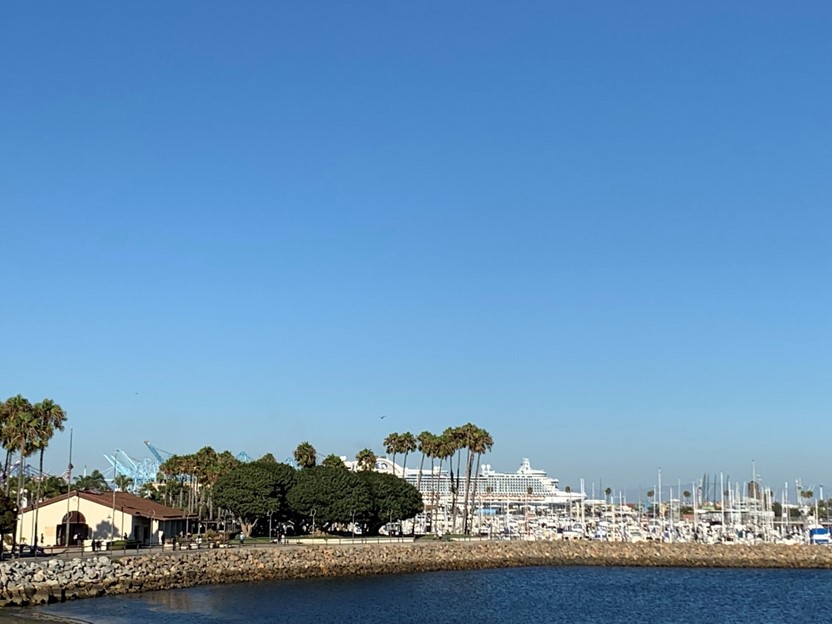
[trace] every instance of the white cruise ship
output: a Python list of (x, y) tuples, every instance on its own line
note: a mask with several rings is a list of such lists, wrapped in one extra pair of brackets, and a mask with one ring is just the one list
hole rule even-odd
[[(474, 486), (473, 478), (471, 487), (475, 488), (477, 504), (481, 506), (497, 506), (505, 504), (564, 505), (585, 499), (585, 495), (577, 492), (566, 492), (559, 489), (557, 479), (548, 476), (544, 470), (532, 468), (528, 458), (523, 458), (520, 466), (515, 473), (500, 473), (493, 470), (490, 464), (482, 464)], [(437, 470), (432, 474), (429, 468), (423, 471), (420, 479), (418, 469), (406, 469), (386, 458), (382, 457), (377, 459), (376, 470), (401, 476), (414, 485), (418, 485), (426, 503), (438, 495), (441, 503), (451, 502), (450, 474), (444, 469), (440, 475)], [(464, 493), (464, 472), (460, 477), (460, 499)]]

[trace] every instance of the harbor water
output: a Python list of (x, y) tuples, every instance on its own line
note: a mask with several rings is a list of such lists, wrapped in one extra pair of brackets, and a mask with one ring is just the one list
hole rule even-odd
[(586, 567), (535, 567), (521, 568), (282, 581), (214, 586), (98, 598), (32, 609), (34, 613), (101, 624), (146, 624), (151, 621), (172, 624), (267, 623), (271, 624), (303, 622), (357, 624), (379, 621), (402, 623), (475, 623), (550, 622), (623, 624), (638, 621), (657, 623), (757, 623), (832, 622), (832, 570), (778, 570)]

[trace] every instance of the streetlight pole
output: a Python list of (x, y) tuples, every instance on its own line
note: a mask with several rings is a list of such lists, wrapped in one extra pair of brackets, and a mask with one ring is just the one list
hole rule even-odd
[(64, 544), (67, 548), (69, 547), (70, 531), (70, 497), (71, 491), (72, 471), (73, 467), (72, 462), (72, 449), (73, 429), (70, 427), (69, 456), (67, 475), (67, 513)]

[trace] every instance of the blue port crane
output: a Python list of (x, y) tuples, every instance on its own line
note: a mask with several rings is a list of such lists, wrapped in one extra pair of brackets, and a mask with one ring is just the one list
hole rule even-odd
[(174, 454), (160, 449), (155, 446), (149, 441), (145, 439), (144, 443), (147, 447), (151, 453), (159, 463), (159, 465), (163, 464), (163, 463)]
[[(139, 460), (133, 458), (118, 448), (113, 455), (103, 455), (112, 468), (112, 477), (110, 481), (113, 486), (117, 475), (122, 475), (130, 478), (132, 482), (128, 489), (135, 494), (144, 484), (156, 482), (162, 464), (174, 454), (157, 447), (146, 439), (144, 443), (153, 457)], [(235, 455), (239, 462), (249, 462), (253, 460), (244, 450)]]
[(135, 492), (141, 488), (144, 484), (155, 482), (159, 466), (158, 462), (147, 458), (140, 460), (136, 460), (120, 449), (117, 449), (113, 455), (103, 455), (112, 468), (112, 477), (111, 482), (114, 486), (115, 479), (118, 474), (130, 478), (132, 482), (128, 489), (128, 491)]

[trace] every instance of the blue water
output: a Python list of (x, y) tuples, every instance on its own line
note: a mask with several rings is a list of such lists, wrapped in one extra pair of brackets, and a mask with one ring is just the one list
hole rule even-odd
[(832, 622), (832, 571), (804, 570), (748, 570), (652, 568), (553, 567), (529, 568), (269, 582), (205, 587), (85, 600), (36, 609), (50, 615), (77, 618), (98, 624), (140, 624), (287, 623), (389, 624), (497, 623), (532, 622), (539, 624), (552, 622), (617, 624), (637, 622), (662, 623), (790, 623)]

